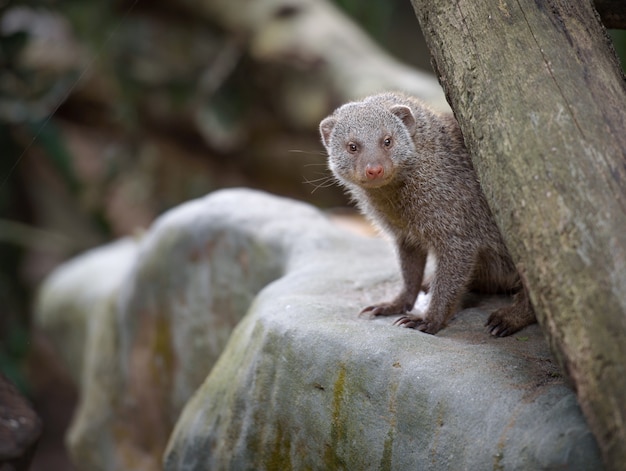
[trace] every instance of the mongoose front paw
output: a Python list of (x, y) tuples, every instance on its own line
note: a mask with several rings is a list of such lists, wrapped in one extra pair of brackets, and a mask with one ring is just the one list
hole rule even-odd
[(368, 314), (370, 317), (385, 316), (403, 314), (409, 311), (412, 307), (412, 305), (407, 305), (406, 303), (392, 302), (387, 302), (369, 306), (361, 310), (359, 315)]
[(412, 328), (428, 334), (436, 334), (443, 326), (440, 322), (436, 322), (431, 320), (421, 318), (417, 316), (411, 315), (404, 315), (395, 321), (394, 325), (400, 326), (408, 328)]
[(508, 336), (518, 331), (522, 328), (529, 324), (529, 323), (515, 316), (514, 306), (499, 309), (492, 313), (485, 324), (489, 330), (490, 334), (497, 337), (503, 337)]
[(490, 334), (496, 337), (504, 337), (512, 334), (515, 331), (511, 331), (509, 327), (504, 319), (492, 319), (493, 315), (489, 319), (487, 323), (485, 324), (489, 330)]

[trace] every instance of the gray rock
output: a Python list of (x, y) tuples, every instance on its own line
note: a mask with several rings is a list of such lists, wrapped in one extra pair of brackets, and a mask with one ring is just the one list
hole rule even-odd
[[(159, 219), (133, 250), (126, 253), (125, 269), (114, 274), (116, 289), (94, 294), (82, 316), (65, 317), (47, 297), (54, 291), (57, 298), (72, 299), (88, 280), (96, 284), (108, 275), (89, 269), (96, 262), (79, 258), (53, 276), (43, 287), (38, 320), (54, 336), (59, 336), (58, 325), (68, 326), (64, 337), (84, 340), (65, 342), (69, 358), (82, 348), (82, 402), (70, 434), (71, 451), (81, 469), (159, 469), (162, 459), (166, 470), (261, 469), (601, 469), (598, 449), (576, 403), (575, 395), (564, 383), (537, 325), (507, 339), (492, 339), (482, 326), (491, 310), (509, 300), (494, 297), (460, 313), (437, 337), (393, 326), (393, 318), (367, 319), (356, 316), (364, 305), (394, 295), (399, 283), (399, 273), (391, 245), (380, 239), (362, 237), (343, 231), (309, 205), (248, 190), (224, 190), (176, 208)], [(99, 250), (103, 265), (122, 251), (117, 245)], [(99, 311), (101, 321), (85, 333), (85, 319)]]

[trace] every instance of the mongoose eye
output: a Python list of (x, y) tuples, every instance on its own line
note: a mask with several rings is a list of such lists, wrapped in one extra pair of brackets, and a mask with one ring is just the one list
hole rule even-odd
[(349, 151), (353, 153), (357, 151), (358, 149), (358, 147), (356, 143), (350, 142), (349, 144), (348, 142), (348, 147)]
[(392, 139), (390, 137), (386, 137), (383, 141), (384, 146), (386, 147), (390, 147), (392, 143)]

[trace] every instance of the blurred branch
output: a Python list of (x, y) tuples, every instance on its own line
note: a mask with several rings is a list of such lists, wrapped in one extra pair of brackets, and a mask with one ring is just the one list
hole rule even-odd
[(69, 238), (57, 233), (38, 229), (28, 225), (13, 221), (4, 219), (0, 219), (0, 243), (6, 243), (29, 249), (43, 249), (66, 252), (75, 246)]
[(419, 71), (403, 64), (390, 56), (377, 45), (353, 22), (332, 4), (323, 0), (258, 0), (252, 3), (244, 0), (206, 0), (196, 1), (186, 0), (186, 7), (209, 20), (217, 23), (237, 37), (244, 38), (251, 56), (261, 62), (286, 64), (291, 67), (318, 75), (321, 82), (327, 84), (338, 101), (342, 102), (385, 89), (400, 89), (417, 96), (440, 108), (447, 108), (443, 92), (435, 77), (431, 74)]
[(231, 40), (226, 42), (215, 58), (210, 67), (206, 68), (199, 80), (197, 94), (198, 98), (203, 99), (208, 99), (224, 84), (235, 69), (242, 56), (242, 52), (240, 47), (235, 41)]

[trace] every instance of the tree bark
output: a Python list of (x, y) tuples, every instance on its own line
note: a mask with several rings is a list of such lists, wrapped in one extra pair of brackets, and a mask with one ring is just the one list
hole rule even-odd
[(527, 284), (541, 324), (560, 363), (578, 393), (579, 402), (602, 451), (608, 469), (623, 469), (626, 457), (626, 85), (612, 46), (590, 0), (501, 0), (497, 2), (482, 0), (412, 0), (445, 92), (461, 126), (485, 192), (509, 246)]

